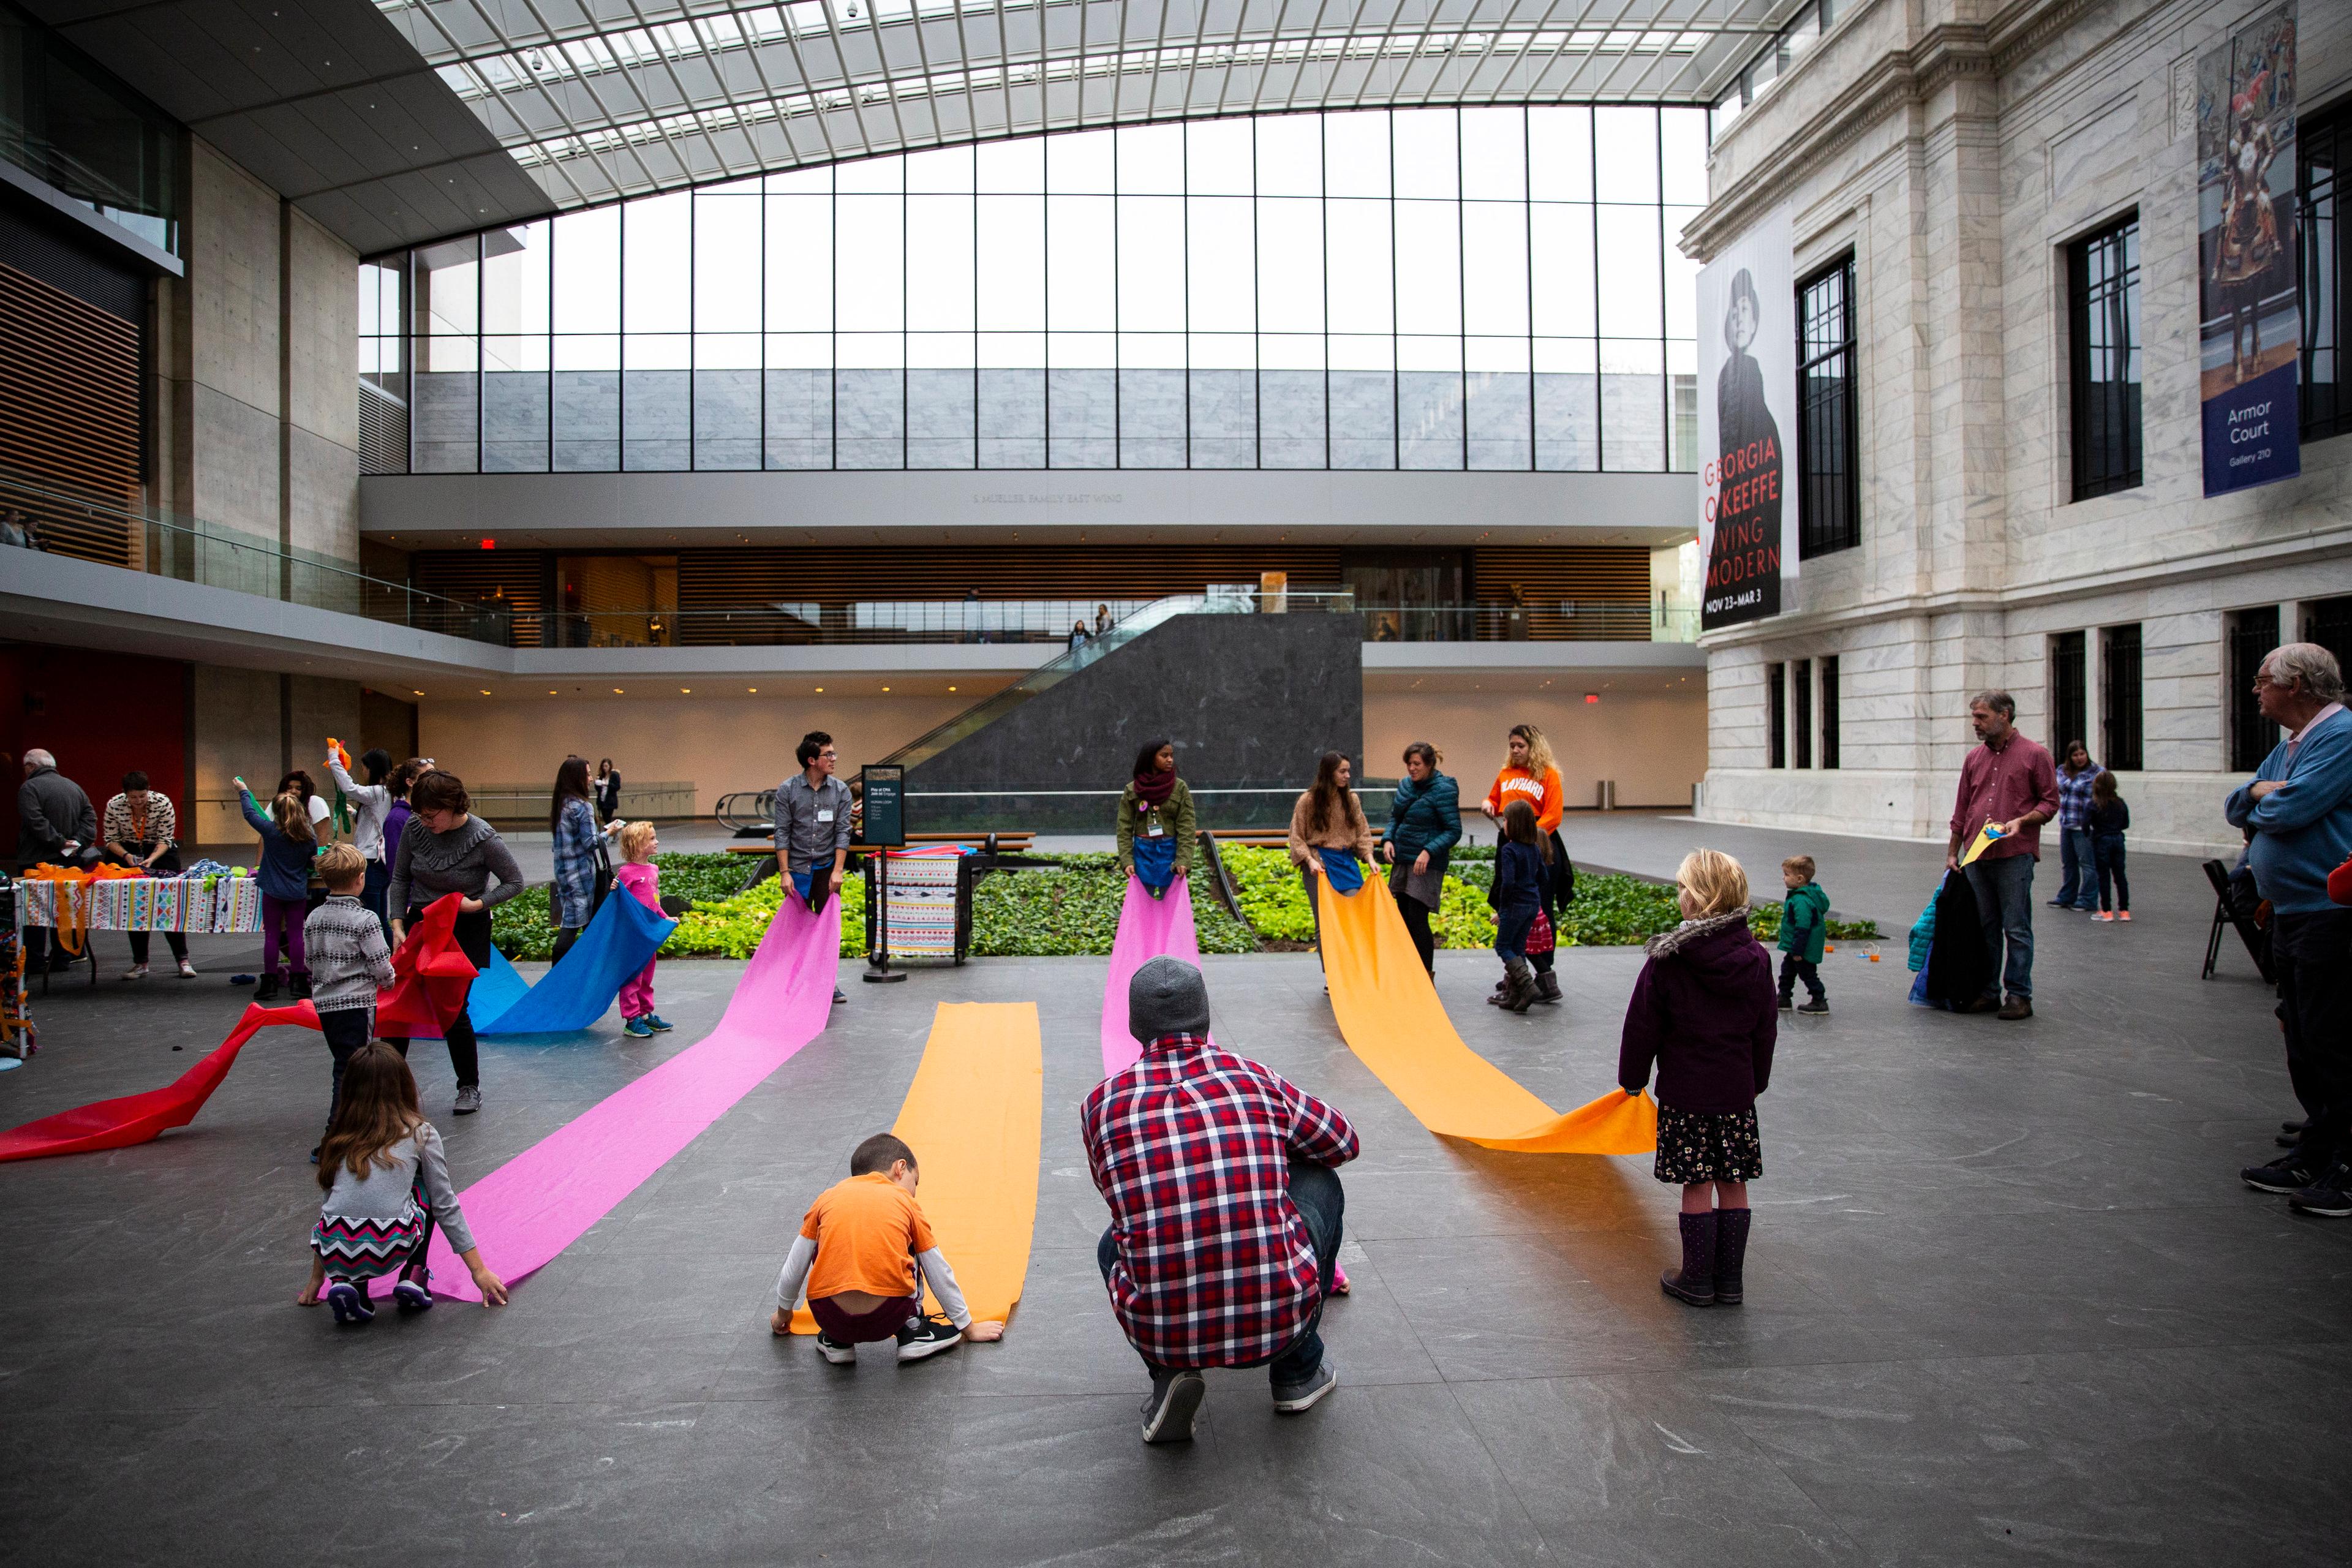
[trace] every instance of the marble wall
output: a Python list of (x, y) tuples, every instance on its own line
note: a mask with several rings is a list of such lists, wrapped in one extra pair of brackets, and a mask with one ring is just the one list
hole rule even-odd
[[(2233, 842), (2218, 805), (2230, 786), (2223, 638), (2230, 610), (2352, 592), (2352, 439), (2306, 444), (2302, 478), (2210, 501), (2202, 494), (2197, 374), (2194, 59), (2247, 13), (2180, 0), (2135, 8), (2052, 1), (2008, 7), (1990, 23), (1972, 6), (1864, 0), (1717, 141), (1709, 205), (1685, 233), (1685, 248), (1704, 259), (1782, 201), (1793, 210), (1799, 275), (1851, 253), (1856, 274), (1864, 539), (1858, 547), (1806, 561), (1782, 616), (1708, 637), (1710, 754), (1703, 815), (1721, 820), (1940, 837), (1969, 734), (1965, 702), (1981, 686), (2011, 689), (2025, 732), (2048, 739), (2052, 634), (2137, 625), (2144, 641), (2144, 767), (2123, 778), (2138, 842), (2149, 848), (2209, 853)], [(2072, 497), (2064, 284), (2068, 243), (2135, 211), (2140, 223), (2144, 468), (2138, 487), (2078, 503)], [(1766, 667), (1832, 654), (1842, 660), (1842, 770), (1769, 768)], [(2304, 6), (2300, 96), (2308, 110), (2352, 91), (2352, 6)]]

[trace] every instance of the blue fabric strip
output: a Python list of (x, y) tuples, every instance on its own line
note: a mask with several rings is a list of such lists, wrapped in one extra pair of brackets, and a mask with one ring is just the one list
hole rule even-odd
[(1176, 847), (1172, 834), (1157, 837), (1139, 837), (1132, 839), (1132, 854), (1137, 878), (1146, 888), (1155, 892), (1164, 892), (1173, 879)]
[(1343, 895), (1351, 894), (1360, 889), (1364, 881), (1362, 864), (1349, 851), (1319, 847), (1318, 852), (1322, 860), (1327, 877), (1334, 891)]

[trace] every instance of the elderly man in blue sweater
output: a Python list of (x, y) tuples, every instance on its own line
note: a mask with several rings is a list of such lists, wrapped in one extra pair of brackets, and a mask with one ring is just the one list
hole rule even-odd
[(2248, 853), (2257, 889), (2273, 909), (2273, 937), (2291, 1082), (2307, 1117), (2296, 1149), (2270, 1164), (2248, 1168), (2242, 1174), (2256, 1189), (2287, 1194), (2295, 1211), (2332, 1217), (2352, 1216), (2352, 910), (2334, 905), (2326, 890), (2328, 873), (2352, 853), (2352, 714), (2344, 707), (2345, 687), (2337, 659), (2318, 645), (2293, 642), (2267, 655), (2254, 680), (2262, 714), (2289, 731), (2249, 783), (2230, 795), (2225, 810), (2231, 825), (2252, 833)]

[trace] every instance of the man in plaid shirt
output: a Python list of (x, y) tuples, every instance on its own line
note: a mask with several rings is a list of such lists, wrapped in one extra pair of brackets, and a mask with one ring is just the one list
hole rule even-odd
[(1260, 1064), (1220, 1049), (1208, 1040), (1209, 1005), (1199, 970), (1163, 956), (1139, 968), (1130, 986), (1129, 1028), (1146, 1048), (1135, 1065), (1098, 1085), (1082, 1107), (1082, 1131), (1094, 1179), (1113, 1213), (1097, 1251), (1115, 1315), (1152, 1374), (1141, 1434), (1148, 1444), (1187, 1440), (1205, 1388), (1199, 1368), (1267, 1364), (1277, 1412), (1307, 1410), (1337, 1385), (1337, 1369), (1324, 1360), (1318, 1327), (1340, 1240), (1344, 1197), (1335, 1168), (1358, 1155), (1358, 1137), (1345, 1117)]

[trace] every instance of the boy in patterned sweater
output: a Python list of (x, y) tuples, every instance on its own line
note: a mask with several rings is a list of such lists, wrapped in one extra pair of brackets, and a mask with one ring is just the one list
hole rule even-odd
[(313, 990), (310, 997), (332, 1058), (332, 1087), (328, 1121), (331, 1125), (346, 1061), (371, 1039), (377, 994), (394, 984), (395, 976), (382, 925), (362, 900), (367, 863), (354, 845), (336, 844), (320, 853), (316, 868), (330, 895), (307, 916), (302, 932)]

